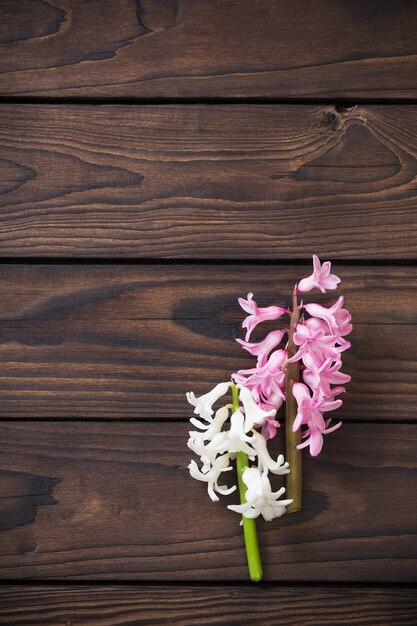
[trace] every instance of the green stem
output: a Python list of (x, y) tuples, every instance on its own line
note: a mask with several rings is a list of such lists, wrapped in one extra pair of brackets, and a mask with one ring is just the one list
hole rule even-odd
[[(258, 582), (262, 580), (263, 572), (259, 548), (255, 519), (248, 519), (242, 515), (243, 528), (249, 573), (251, 581)], [(243, 473), (248, 464), (248, 454), (239, 451), (236, 455), (236, 463), (240, 501), (241, 505), (247, 502), (245, 496), (247, 488), (243, 480)], [(239, 409), (238, 388), (235, 384), (232, 384), (232, 408), (233, 412)]]

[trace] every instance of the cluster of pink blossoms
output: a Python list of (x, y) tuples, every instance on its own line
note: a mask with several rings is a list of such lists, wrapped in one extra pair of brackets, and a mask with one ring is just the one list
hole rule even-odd
[[(299, 408), (293, 426), (294, 432), (301, 428), (304, 441), (297, 447), (302, 448), (309, 446), (311, 455), (315, 456), (320, 453), (323, 443), (323, 435), (331, 432), (340, 426), (341, 422), (331, 425), (331, 420), (323, 415), (342, 406), (342, 401), (338, 396), (345, 391), (344, 384), (349, 382), (352, 377), (340, 371), (342, 364), (342, 353), (351, 346), (345, 338), (352, 330), (351, 317), (347, 309), (343, 308), (344, 299), (342, 295), (330, 309), (315, 303), (297, 305), (298, 311), (290, 311), (279, 306), (259, 307), (253, 299), (253, 293), (248, 293), (247, 300), (239, 299), (239, 303), (248, 315), (241, 326), (246, 329), (245, 340), (237, 340), (245, 350), (257, 357), (256, 367), (239, 371), (231, 376), (235, 382), (250, 389), (253, 397), (259, 407), (270, 414), (262, 425), (262, 434), (266, 440), (273, 438), (279, 425), (275, 414), (285, 400), (286, 394), (285, 384), (287, 363), (300, 362), (302, 382), (293, 382), (292, 391)], [(295, 285), (294, 294), (308, 292), (317, 287), (322, 293), (336, 289), (341, 280), (331, 272), (331, 262), (322, 263), (314, 254), (313, 259), (313, 273)], [(272, 330), (262, 341), (255, 343), (249, 341), (253, 331), (261, 322), (277, 320), (285, 315), (294, 315), (301, 316), (294, 329), (292, 340), (298, 350), (290, 359), (288, 353), (288, 342), (285, 348), (278, 347), (290, 329)]]

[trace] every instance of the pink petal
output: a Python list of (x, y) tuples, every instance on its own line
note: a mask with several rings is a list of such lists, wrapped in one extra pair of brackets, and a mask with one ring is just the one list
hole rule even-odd
[(294, 382), (292, 387), (292, 391), (295, 398), (297, 402), (297, 404), (300, 404), (303, 399), (307, 399), (310, 400), (311, 398), (310, 393), (307, 386), (303, 383), (299, 382)]
[(242, 298), (238, 298), (238, 302), (241, 307), (244, 311), (248, 313), (252, 313), (253, 311), (253, 306), (254, 304), (256, 308), (256, 303), (252, 301), (253, 297), (253, 293), (251, 293), (251, 292), (247, 294), (247, 301)]
[(243, 348), (253, 355), (258, 357), (258, 366), (262, 367), (266, 362), (269, 354), (281, 341), (286, 331), (285, 329), (272, 331), (270, 331), (263, 341), (256, 343), (251, 343), (238, 339), (236, 341), (241, 344)]
[(313, 255), (313, 270), (315, 274), (318, 274), (320, 271), (321, 267), (321, 263), (318, 256), (317, 255)]
[(316, 282), (313, 275), (310, 276), (302, 279), (298, 284), (297, 288), (299, 292), (308, 292), (312, 290), (316, 286)]
[(311, 456), (316, 456), (321, 452), (323, 445), (323, 437), (321, 433), (317, 431), (317, 432), (312, 433), (310, 436), (310, 452)]
[(341, 282), (341, 279), (337, 276), (333, 274), (329, 274), (329, 275), (322, 279), (321, 282), (325, 290), (333, 290), (337, 289), (338, 284)]
[(343, 402), (341, 399), (340, 399), (332, 401), (326, 402), (324, 402), (321, 406), (321, 411), (326, 412), (330, 411), (335, 410), (341, 406), (342, 406)]
[(333, 426), (329, 428), (326, 428), (325, 432), (324, 430), (323, 432), (327, 434), (333, 432), (338, 429), (338, 428), (342, 426), (342, 422), (340, 421)]
[(320, 279), (322, 280), (328, 277), (330, 273), (331, 267), (331, 263), (328, 261), (327, 261), (323, 263), (323, 264), (320, 271)]

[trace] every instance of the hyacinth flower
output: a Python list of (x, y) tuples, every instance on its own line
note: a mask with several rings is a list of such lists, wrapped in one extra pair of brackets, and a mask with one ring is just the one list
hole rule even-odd
[[(333, 423), (328, 413), (339, 408), (344, 403), (338, 396), (346, 391), (344, 385), (350, 381), (350, 376), (341, 371), (343, 354), (351, 345), (345, 338), (352, 330), (350, 313), (345, 309), (343, 295), (329, 308), (313, 302), (298, 304), (298, 294), (317, 289), (323, 293), (339, 288), (340, 279), (332, 273), (330, 261), (321, 264), (318, 257), (313, 255), (313, 273), (295, 285), (292, 296), (292, 310), (276, 305), (260, 308), (251, 293), (237, 300), (247, 315), (242, 324), (246, 331), (245, 340), (237, 339), (243, 349), (256, 358), (256, 366), (232, 373), (231, 381), (218, 384), (210, 391), (199, 397), (187, 392), (187, 400), (194, 408), (195, 416), (189, 420), (199, 431), (191, 431), (187, 447), (200, 457), (201, 467), (193, 460), (189, 466), (191, 476), (206, 484), (209, 497), (216, 502), (222, 497), (239, 491), (240, 504), (230, 504), (227, 508), (241, 515), (250, 577), (254, 582), (262, 579), (262, 570), (255, 521), (259, 516), (268, 522), (288, 512), (299, 511), (302, 505), (302, 461), (301, 450), (308, 447), (312, 456), (318, 455), (323, 447), (324, 436), (339, 428), (342, 422)], [(285, 457), (280, 455), (275, 459), (268, 453), (268, 441), (277, 435), (279, 426), (277, 412), (285, 403)], [(274, 322), (283, 317), (288, 317), (288, 327), (271, 330), (262, 341), (250, 341), (254, 329), (264, 322)], [(269, 474), (286, 477), (286, 488), (272, 489)], [(223, 476), (232, 476), (233, 460), (237, 471), (237, 485), (219, 484)], [(223, 404), (215, 411), (214, 404)]]
[(248, 314), (241, 326), (247, 330), (245, 338), (246, 343), (248, 341), (253, 330), (261, 321), (275, 320), (277, 319), (286, 313), (286, 309), (276, 306), (271, 306), (263, 308), (258, 306), (256, 302), (253, 299), (253, 293), (249, 293), (246, 300), (239, 298), (238, 302)]
[[(201, 467), (193, 459), (189, 465), (190, 476), (207, 484), (207, 492), (212, 502), (218, 502), (219, 495), (226, 496), (237, 490), (237, 485), (219, 484), (224, 474), (232, 469), (231, 461), (236, 461), (237, 479), (240, 498), (240, 505), (229, 505), (229, 509), (241, 514), (250, 576), (253, 581), (262, 580), (262, 569), (255, 522), (255, 518), (261, 516), (268, 521), (285, 513), (285, 507), (291, 502), (281, 498), (286, 489), (282, 487), (273, 492), (268, 476), (269, 472), (277, 476), (288, 474), (289, 468), (281, 454), (275, 460), (268, 454), (267, 441), (256, 429), (262, 427), (265, 421), (275, 417), (275, 409), (264, 410), (256, 401), (250, 389), (232, 382), (225, 382), (215, 386), (211, 391), (197, 398), (192, 392), (187, 394), (188, 401), (195, 407), (194, 411), (201, 419), (191, 418), (191, 424), (200, 430), (189, 432), (188, 448), (200, 457)], [(213, 405), (221, 400), (226, 403), (215, 411)]]
[(323, 294), (328, 290), (335, 290), (340, 282), (340, 278), (330, 273), (331, 267), (331, 263), (328, 261), (322, 264), (317, 256), (313, 254), (313, 273), (308, 277), (301, 280), (298, 284), (298, 292), (308, 292), (315, 288), (319, 289)]
[[(238, 371), (232, 375), (233, 380), (251, 389), (256, 400), (263, 409), (280, 408), (285, 402), (285, 440), (286, 458), (291, 470), (287, 477), (287, 495), (294, 502), (286, 508), (288, 512), (300, 511), (302, 504), (302, 488), (301, 449), (308, 446), (312, 456), (316, 456), (322, 448), (323, 436), (339, 428), (340, 422), (333, 426), (330, 417), (323, 418), (323, 412), (337, 409), (342, 404), (342, 400), (334, 398), (345, 391), (344, 385), (350, 381), (350, 376), (342, 372), (342, 353), (351, 346), (345, 338), (352, 330), (350, 313), (343, 306), (344, 302), (343, 295), (329, 308), (316, 303), (298, 303), (298, 293), (305, 294), (315, 289), (323, 293), (339, 288), (340, 278), (331, 272), (331, 262), (321, 263), (318, 257), (313, 255), (313, 273), (296, 284), (293, 291), (291, 311), (281, 307), (290, 317), (289, 328), (270, 331), (264, 340), (252, 344), (238, 339), (243, 348), (257, 357), (256, 367)], [(265, 311), (277, 314), (280, 307), (259, 307), (251, 292), (246, 300), (238, 300), (244, 310), (251, 315), (242, 322), (242, 327), (253, 329), (264, 320)], [(271, 424), (271, 417), (264, 422), (262, 433), (266, 439), (275, 438), (279, 424), (276, 416)], [(293, 392), (299, 382), (308, 391), (309, 403), (303, 394)], [(285, 337), (287, 341), (284, 348), (280, 348), (280, 341)]]
[(262, 514), (265, 520), (269, 521), (286, 513), (286, 505), (290, 504), (292, 500), (279, 500), (279, 497), (285, 492), (285, 488), (281, 488), (276, 492), (272, 492), (270, 483), (266, 471), (261, 473), (257, 468), (247, 467), (243, 470), (242, 479), (247, 487), (246, 496), (246, 502), (240, 505), (229, 505), (228, 509), (241, 513), (247, 518), (253, 519)]

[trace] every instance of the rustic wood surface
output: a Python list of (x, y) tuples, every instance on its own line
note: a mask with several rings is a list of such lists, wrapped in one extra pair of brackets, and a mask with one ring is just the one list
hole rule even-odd
[(15, 96), (168, 98), (206, 97), (355, 98), (416, 98), (417, 46), (415, 31), (417, 5), (412, 0), (397, 2), (386, 0), (325, 0), (288, 2), (284, 0), (152, 0), (56, 0), (52, 3), (41, 0), (3, 0), (0, 4), (0, 40), (2, 50), (0, 58), (0, 93)]
[[(242, 533), (237, 515), (227, 510), (224, 502), (213, 504), (208, 498), (204, 484), (190, 479), (186, 467), (192, 455), (186, 446), (188, 424), (182, 423), (144, 423), (4, 422), (0, 425), (2, 534), (0, 549), (1, 578), (107, 579), (218, 581), (247, 580), (247, 573)], [(414, 424), (346, 424), (327, 439), (322, 454), (314, 459), (305, 454), (305, 506), (300, 513), (287, 515), (275, 523), (258, 522), (266, 581), (356, 581), (417, 582), (417, 510), (415, 506), (417, 478), (417, 434)], [(235, 495), (228, 498), (228, 503), (237, 500)]]
[[(382, 0), (227, 0), (0, 0), (0, 555), (0, 624), (15, 625), (236, 624), (303, 626), (415, 626), (417, 622), (417, 447), (416, 382), (417, 66), (417, 2)], [(323, 452), (317, 460), (304, 453), (305, 506), (302, 512), (258, 525), (266, 583), (249, 585), (239, 516), (209, 501), (204, 484), (189, 479), (187, 465), (192, 455), (186, 446), (189, 411), (184, 391), (202, 392), (237, 368), (254, 364), (233, 340), (242, 333), (237, 297), (251, 290), (262, 305), (288, 304), (293, 281), (309, 272), (312, 253), (332, 260), (355, 324), (344, 368), (353, 378), (339, 414), (346, 424), (326, 439)]]
[[(361, 106), (340, 110), (331, 105), (269, 106), (226, 105), (220, 106), (36, 106), (0, 105), (0, 256), (124, 257), (153, 258), (303, 259), (318, 251), (324, 257), (350, 259), (416, 259), (416, 200), (417, 106)], [(394, 2), (395, 7), (409, 3)]]
[(7, 586), (0, 587), (0, 624), (7, 626), (32, 626), (36, 624), (65, 624), (73, 626), (114, 626), (148, 626), (152, 624), (174, 624), (178, 626), (189, 626), (193, 624), (212, 624), (218, 626), (252, 624), (256, 626), (345, 626), (349, 623), (353, 626), (414, 626), (417, 612), (417, 597), (414, 589), (406, 587), (349, 587), (315, 586), (311, 587), (271, 585), (258, 587), (233, 585), (227, 586), (199, 586), (193, 587), (181, 585), (169, 586), (157, 585), (135, 586), (79, 586), (75, 585), (45, 586)]
[[(261, 306), (277, 303), (287, 307), (295, 281), (310, 273), (310, 266), (258, 265), (219, 266), (215, 265), (58, 265), (0, 265), (0, 282), (3, 294), (0, 303), (0, 417), (14, 419), (22, 417), (37, 418), (187, 419), (190, 409), (185, 400), (185, 392), (193, 389), (198, 395), (239, 368), (252, 367), (255, 361), (234, 340), (242, 335), (241, 323), (245, 316), (236, 299), (252, 288)], [(341, 419), (368, 420), (416, 420), (416, 359), (417, 347), (415, 294), (417, 277), (413, 267), (368, 267), (342, 266), (336, 269), (343, 280), (345, 300), (354, 318), (354, 331), (351, 336), (352, 348), (345, 356), (345, 371), (353, 376), (343, 407), (338, 412)], [(318, 299), (327, 305), (334, 301), (334, 294), (305, 296), (304, 300)]]

